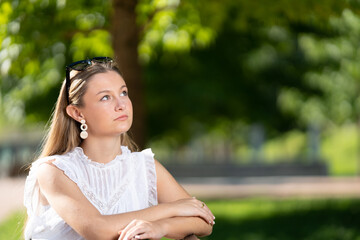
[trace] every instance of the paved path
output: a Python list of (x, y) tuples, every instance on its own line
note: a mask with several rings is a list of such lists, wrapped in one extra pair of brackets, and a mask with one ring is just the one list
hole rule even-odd
[(182, 181), (182, 184), (188, 192), (199, 198), (210, 199), (238, 198), (251, 197), (265, 197), (284, 198), (288, 197), (307, 198), (337, 198), (341, 197), (360, 198), (360, 178), (356, 177), (341, 177), (337, 178), (329, 177), (258, 177), (254, 178), (234, 179), (221, 178), (197, 179), (187, 179)]
[[(179, 179), (179, 181), (191, 195), (201, 199), (216, 199), (233, 198), (256, 197), (272, 197), (276, 198), (295, 197), (311, 198), (322, 197), (329, 197), (333, 198), (340, 197), (349, 197), (360, 198), (360, 178), (351, 177), (347, 178), (343, 177), (339, 178), (325, 177), (257, 177), (255, 178), (197, 178)], [(6, 178), (0, 180), (0, 222), (15, 210), (24, 209), (23, 202), (24, 178)]]
[(17, 210), (24, 209), (23, 204), (23, 198), (24, 186), (25, 178), (4, 178), (0, 179), (0, 222), (13, 212)]

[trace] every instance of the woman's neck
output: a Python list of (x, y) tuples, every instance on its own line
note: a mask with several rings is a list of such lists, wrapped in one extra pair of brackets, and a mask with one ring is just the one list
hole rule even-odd
[(122, 153), (120, 146), (121, 145), (120, 138), (121, 137), (111, 138), (99, 138), (89, 137), (80, 144), (80, 146), (83, 150), (86, 156), (90, 159), (95, 162), (103, 163), (107, 163), (113, 160), (117, 155), (121, 155)]

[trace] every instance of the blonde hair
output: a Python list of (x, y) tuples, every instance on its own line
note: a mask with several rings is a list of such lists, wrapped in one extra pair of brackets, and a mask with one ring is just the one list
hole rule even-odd
[[(80, 107), (83, 106), (83, 96), (86, 92), (89, 79), (96, 74), (111, 71), (116, 71), (121, 77), (121, 73), (114, 62), (99, 63), (93, 62), (94, 63), (83, 71), (75, 71), (77, 74), (70, 79), (71, 84), (68, 91), (66, 84), (66, 80), (64, 80), (56, 104), (55, 109), (51, 117), (49, 129), (43, 141), (41, 152), (39, 158), (54, 155), (60, 155), (68, 152), (80, 145), (82, 140), (80, 137), (80, 124), (69, 116), (66, 111), (66, 107), (70, 104), (75, 105)], [(138, 148), (134, 141), (133, 141), (126, 132), (120, 135), (121, 145), (127, 146), (132, 151), (137, 151)], [(70, 93), (67, 95), (66, 91)], [(67, 99), (68, 95), (69, 99)]]

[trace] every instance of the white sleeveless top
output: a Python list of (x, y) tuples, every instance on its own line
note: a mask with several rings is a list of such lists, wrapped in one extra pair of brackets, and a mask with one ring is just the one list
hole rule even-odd
[(50, 160), (56, 159), (52, 163), (64, 172), (67, 177), (77, 184), (80, 190), (86, 197), (98, 210), (103, 215), (109, 215), (144, 209), (157, 204), (156, 173), (154, 159), (154, 155), (150, 149), (143, 150), (142, 152), (131, 152), (127, 147), (121, 146), (122, 154), (117, 156), (114, 160), (105, 164), (91, 161), (84, 153), (81, 147), (77, 147), (71, 151), (63, 155), (55, 155), (36, 160), (32, 165), (25, 184), (24, 199), (24, 204), (27, 209), (28, 219), (25, 230), (25, 240), (47, 239), (50, 240), (67, 239), (71, 240), (84, 239), (67, 224), (56, 212), (50, 205), (44, 206), (39, 203), (39, 186), (36, 178), (39, 165)]

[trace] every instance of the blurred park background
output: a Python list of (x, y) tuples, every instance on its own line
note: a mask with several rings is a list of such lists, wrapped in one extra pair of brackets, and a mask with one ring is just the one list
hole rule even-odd
[[(237, 239), (254, 240), (277, 239), (360, 239), (359, 221), (360, 217), (358, 179), (360, 171), (360, 0), (332, 0), (304, 1), (282, 0), (273, 1), (261, 0), (77, 0), (0, 0), (0, 179), (6, 179), (4, 186), (12, 183), (12, 178), (26, 175), (25, 167), (35, 158), (65, 75), (65, 64), (96, 56), (109, 56), (116, 59), (127, 83), (134, 108), (134, 121), (132, 132), (140, 147), (151, 147), (159, 160), (190, 190), (210, 200), (209, 204), (219, 216), (212, 239)], [(24, 212), (20, 210), (6, 220), (0, 219), (0, 239), (12, 239), (5, 232), (19, 232)], [(304, 191), (305, 186), (319, 188)]]

